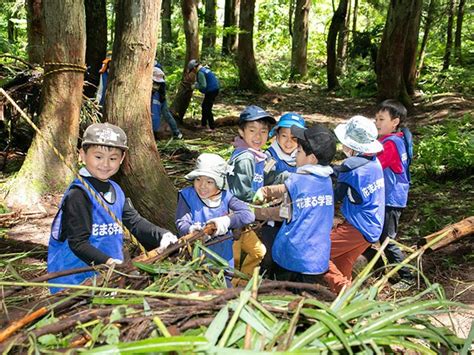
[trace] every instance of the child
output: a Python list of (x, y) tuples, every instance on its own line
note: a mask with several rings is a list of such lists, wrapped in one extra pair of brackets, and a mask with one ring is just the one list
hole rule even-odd
[[(275, 239), (272, 250), (273, 259), (275, 263), (271, 277), (281, 280), (311, 283), (321, 283), (323, 274), (329, 269), (330, 245), (330, 235), (334, 214), (333, 191), (330, 175), (334, 172), (329, 165), (334, 156), (336, 149), (336, 143), (333, 134), (326, 128), (320, 125), (315, 125), (307, 130), (293, 125), (290, 132), (298, 139), (296, 159), (297, 170), (281, 185), (265, 186), (258, 191), (255, 197), (255, 202), (264, 202), (280, 198), (284, 199), (277, 215), (273, 214), (272, 219), (278, 218), (283, 219), (283, 224)], [(256, 213), (264, 213), (266, 209), (256, 209)]]
[[(385, 219), (382, 234), (380, 238), (381, 244), (388, 237), (392, 239), (396, 239), (399, 220), (402, 211), (407, 205), (409, 186), (410, 182), (409, 171), (409, 163), (407, 147), (405, 141), (404, 133), (397, 131), (407, 116), (407, 110), (402, 104), (395, 100), (386, 100), (378, 105), (376, 116), (376, 124), (378, 131), (379, 140), (383, 145), (383, 151), (377, 155), (383, 169), (385, 184)], [(403, 267), (398, 272), (401, 280), (392, 286), (392, 289), (398, 291), (405, 291), (411, 288), (414, 284), (414, 277), (407, 267)], [(401, 263), (405, 257), (403, 253), (397, 245), (389, 243), (384, 251), (389, 263), (394, 264)], [(373, 249), (369, 249), (364, 254), (370, 258), (376, 253)]]
[(382, 144), (377, 141), (377, 129), (374, 123), (366, 117), (360, 116), (354, 116), (346, 123), (338, 125), (335, 130), (336, 137), (343, 145), (343, 150), (347, 158), (335, 171), (337, 175), (337, 184), (335, 190), (335, 202), (342, 201), (341, 210), (345, 220), (331, 231), (331, 259), (329, 271), (324, 277), (333, 292), (339, 293), (345, 285), (349, 286), (352, 278), (352, 269), (357, 257), (373, 243), (378, 241), (382, 231), (385, 200), (384, 181), (382, 168), (375, 154), (383, 149)]
[[(269, 185), (283, 183), (289, 175), (290, 172), (296, 172), (296, 160), (295, 160), (298, 143), (296, 138), (291, 133), (291, 126), (305, 128), (305, 122), (302, 116), (294, 112), (290, 112), (282, 115), (276, 125), (270, 132), (269, 137), (275, 136), (275, 139), (270, 146), (265, 152), (268, 157), (266, 163), (266, 167), (271, 171), (265, 172), (264, 184)], [(271, 267), (273, 263), (271, 251), (274, 239), (282, 224), (280, 221), (270, 221), (261, 227), (261, 240), (265, 246), (267, 251), (261, 263), (261, 274), (265, 273), (268, 275), (272, 273)]]
[[(176, 225), (180, 236), (202, 229), (207, 223), (214, 223), (217, 229), (215, 236), (232, 235), (230, 229), (240, 228), (253, 222), (255, 217), (248, 206), (224, 189), (226, 175), (228, 171), (228, 163), (217, 154), (202, 153), (197, 159), (195, 169), (184, 177), (188, 180), (193, 181), (193, 186), (185, 188), (179, 192), (176, 216)], [(230, 267), (234, 268), (232, 245), (234, 239), (228, 239), (209, 247), (228, 262)]]
[[(234, 143), (235, 149), (230, 159), (230, 164), (233, 165), (233, 172), (228, 175), (228, 181), (230, 192), (242, 201), (251, 203), (255, 193), (259, 188), (263, 186), (264, 178), (264, 166), (267, 155), (261, 150), (267, 140), (271, 125), (275, 124), (275, 119), (265, 111), (257, 106), (252, 105), (245, 108), (241, 113), (239, 119), (239, 136), (235, 138)], [(265, 247), (253, 231), (246, 231), (241, 233), (240, 239), (234, 243), (234, 255), (236, 268), (241, 267), (241, 271), (250, 275), (253, 273), (253, 269), (261, 262), (266, 252)], [(240, 257), (241, 251), (247, 254), (247, 255), (240, 266)]]
[(209, 123), (209, 127), (208, 131), (213, 131), (215, 128), (215, 124), (212, 109), (216, 98), (219, 93), (220, 84), (217, 78), (213, 72), (208, 68), (201, 65), (196, 59), (191, 59), (188, 64), (188, 75), (197, 75), (195, 84), (195, 88), (205, 95), (202, 104), (202, 116), (201, 125), (204, 130)]
[(99, 85), (97, 89), (96, 97), (96, 101), (100, 106), (104, 106), (105, 100), (105, 95), (107, 86), (109, 70), (112, 58), (112, 51), (107, 51), (107, 54), (105, 59), (103, 60), (101, 68), (99, 71)]
[[(114, 220), (79, 179), (75, 179), (66, 191), (57, 214), (53, 221), (48, 250), (48, 272), (51, 273), (93, 265), (105, 264), (109, 265), (122, 263), (124, 259), (122, 248), (123, 244), (123, 230)], [(91, 124), (84, 133), (80, 153), (81, 160), (86, 164), (79, 172), (88, 187), (95, 191), (114, 214), (137, 238), (146, 249), (150, 250), (159, 246), (164, 248), (177, 241), (177, 237), (167, 230), (156, 226), (139, 215), (126, 198), (120, 186), (110, 179), (119, 169), (125, 157), (127, 146), (127, 138), (125, 132), (117, 126), (107, 123)], [(51, 283), (79, 284), (88, 278), (94, 276), (95, 272), (87, 272), (52, 279)], [(50, 292), (55, 293), (62, 289), (53, 286)]]

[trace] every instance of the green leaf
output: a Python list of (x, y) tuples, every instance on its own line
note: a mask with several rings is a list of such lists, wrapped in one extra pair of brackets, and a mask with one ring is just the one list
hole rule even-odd
[(210, 325), (206, 331), (205, 336), (208, 340), (210, 345), (216, 345), (218, 339), (225, 328), (225, 326), (229, 318), (229, 306), (227, 305), (219, 311)]

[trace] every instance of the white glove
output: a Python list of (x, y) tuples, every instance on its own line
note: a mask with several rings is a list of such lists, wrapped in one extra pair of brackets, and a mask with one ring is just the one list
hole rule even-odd
[(189, 232), (187, 233), (192, 233), (196, 231), (201, 231), (203, 228), (202, 224), (199, 222), (195, 222), (197, 223), (192, 224), (189, 229)]
[(106, 265), (112, 265), (114, 264), (119, 265), (123, 263), (123, 261), (119, 259), (110, 258), (106, 261)]
[(178, 239), (175, 235), (170, 232), (168, 232), (164, 234), (163, 235), (160, 242), (159, 248), (162, 250), (166, 249), (169, 245), (176, 243), (178, 240)]
[(230, 225), (230, 219), (227, 215), (222, 217), (218, 217), (207, 221), (207, 224), (214, 223), (217, 229), (213, 236), (223, 235), (227, 233)]

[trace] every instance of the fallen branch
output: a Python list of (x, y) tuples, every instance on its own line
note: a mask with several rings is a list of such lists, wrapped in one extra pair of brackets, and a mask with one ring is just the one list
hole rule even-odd
[(444, 238), (428, 248), (429, 250), (434, 251), (442, 248), (462, 238), (470, 235), (474, 233), (474, 215), (469, 217), (449, 226), (446, 227), (439, 231), (424, 237), (418, 241), (418, 246), (422, 246), (427, 244), (431, 241), (436, 238), (440, 235), (447, 232)]

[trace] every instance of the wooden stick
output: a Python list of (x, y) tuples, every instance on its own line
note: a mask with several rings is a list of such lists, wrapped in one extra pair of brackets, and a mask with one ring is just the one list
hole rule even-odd
[(419, 240), (418, 246), (422, 246), (427, 244), (438, 236), (448, 231), (448, 234), (438, 242), (431, 246), (428, 250), (434, 251), (442, 248), (466, 236), (468, 236), (474, 233), (474, 216), (471, 216), (454, 224), (448, 226), (439, 231), (426, 236)]
[(22, 328), (39, 318), (46, 314), (49, 310), (45, 307), (43, 307), (27, 315), (21, 319), (10, 324), (11, 325), (4, 329), (0, 333), (0, 343), (4, 342), (7, 339), (14, 333), (18, 330)]

